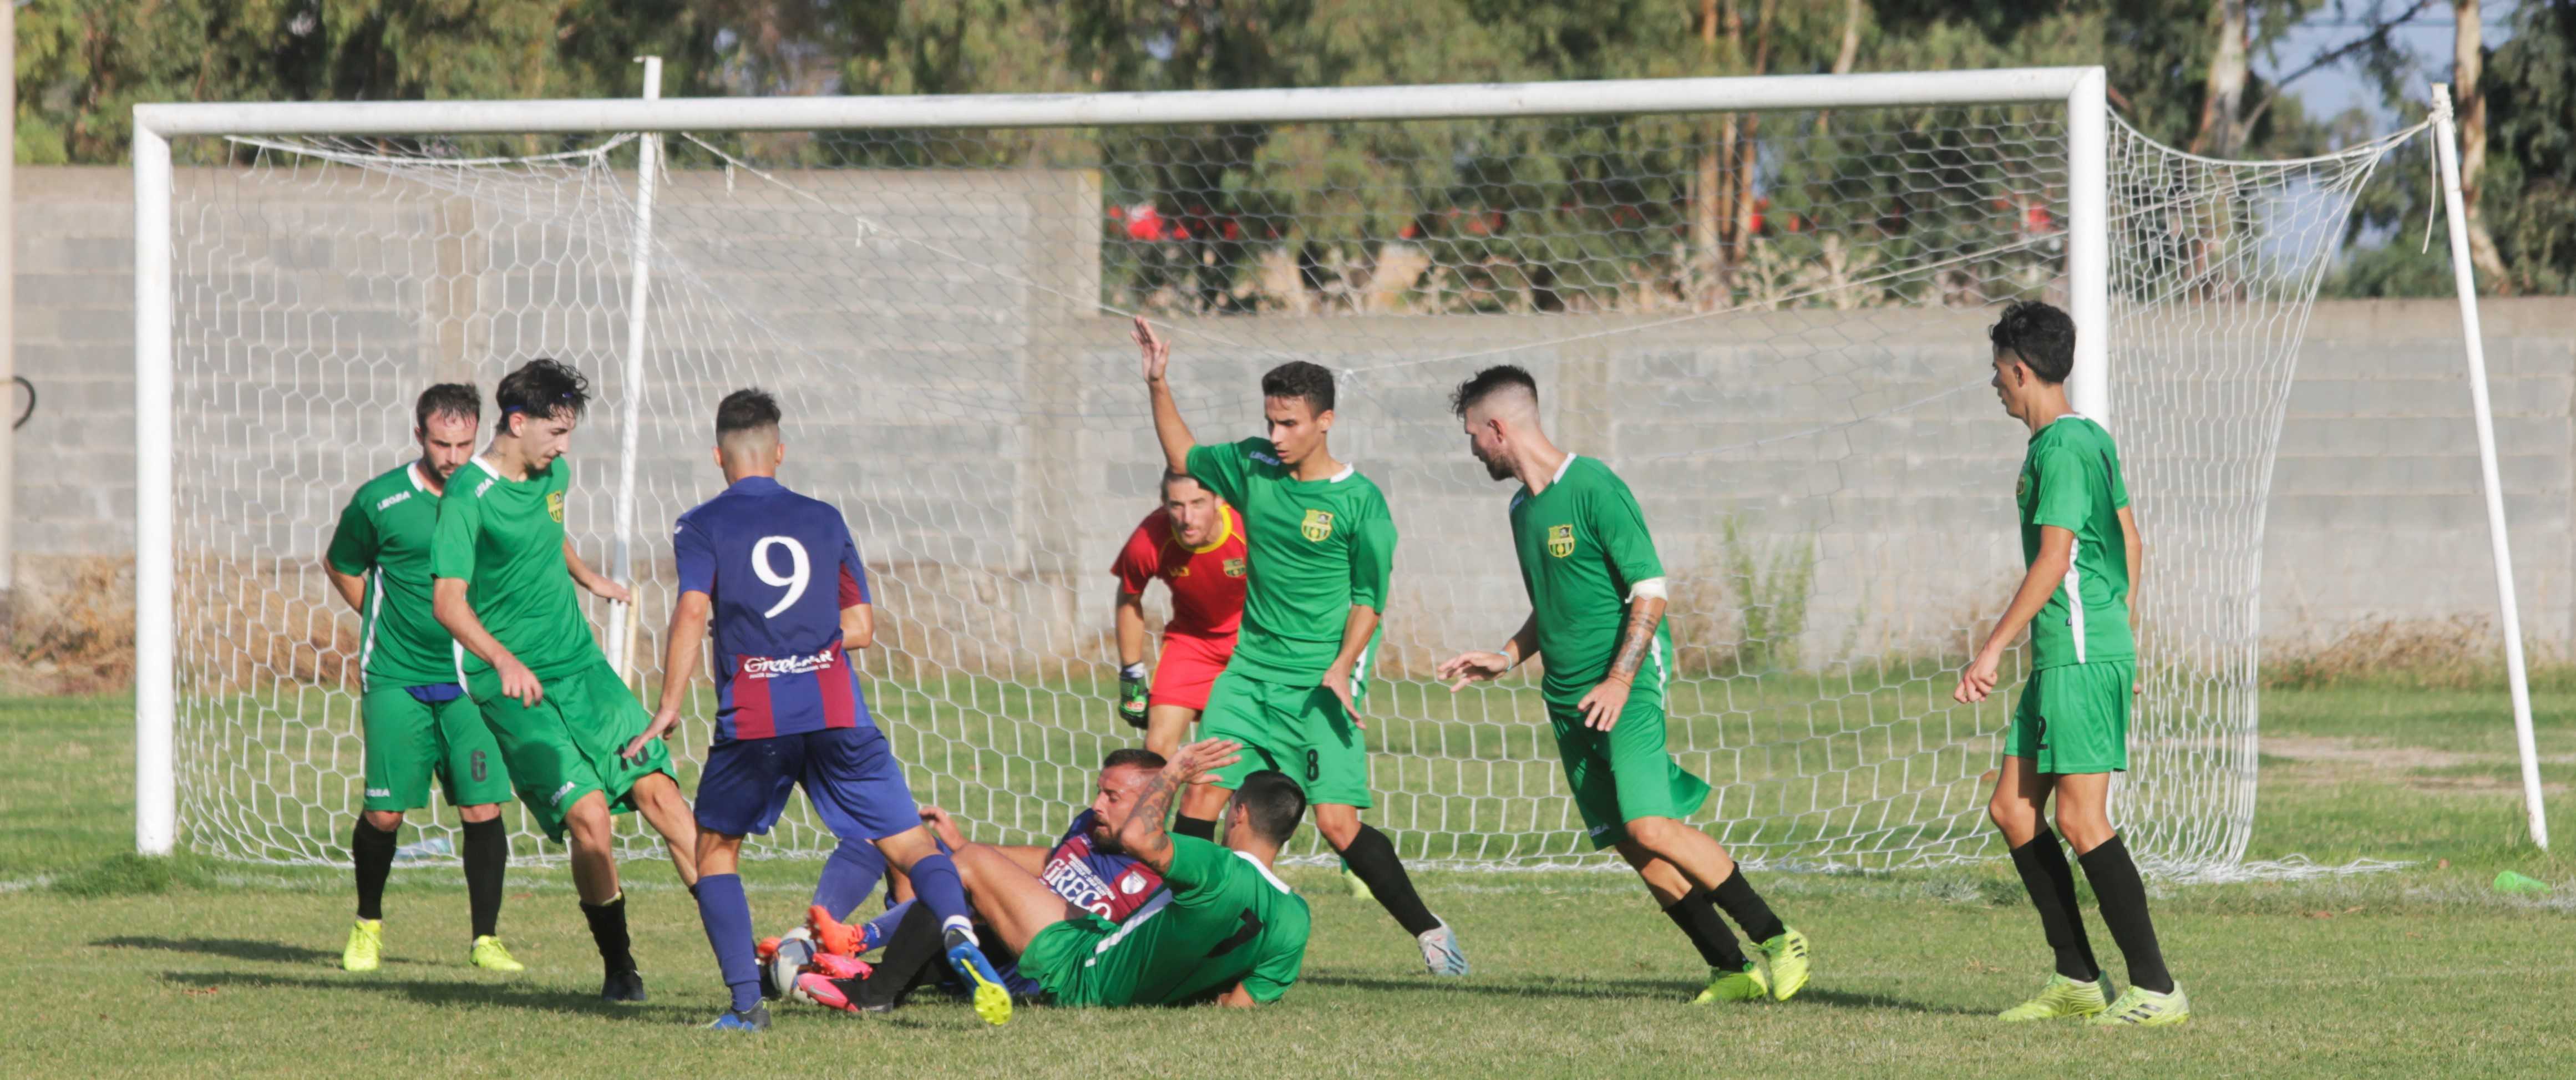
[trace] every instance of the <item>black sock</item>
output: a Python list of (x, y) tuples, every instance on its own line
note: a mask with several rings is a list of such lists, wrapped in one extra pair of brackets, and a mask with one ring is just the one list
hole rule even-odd
[(1711, 968), (1727, 972), (1742, 971), (1748, 964), (1734, 933), (1720, 916), (1707, 889), (1694, 889), (1689, 895), (1661, 909), (1692, 942), (1704, 960)]
[(502, 821), (497, 818), (481, 822), (465, 822), (462, 827), (462, 859), (467, 883), (473, 936), (477, 938), (496, 935), (498, 914), (502, 905), (504, 880), (509, 850), (508, 834)]
[(939, 916), (926, 904), (915, 904), (900, 920), (853, 1002), (863, 1007), (892, 1007), (900, 1004), (912, 989), (933, 976), (945, 951)]
[(1438, 927), (1441, 922), (1430, 913), (1418, 896), (1390, 840), (1372, 827), (1362, 824), (1351, 844), (1340, 852), (1351, 871), (1363, 881), (1375, 897), (1409, 934), (1417, 936)]
[(601, 956), (607, 973), (612, 975), (635, 970), (627, 924), (625, 901), (622, 892), (603, 904), (595, 905), (585, 902), (581, 906)]
[(1212, 819), (1199, 819), (1182, 814), (1176, 816), (1172, 832), (1177, 835), (1196, 837), (1200, 839), (1214, 841), (1216, 822)]
[(2171, 993), (2175, 985), (2165, 965), (2151, 921), (2143, 882), (2120, 837), (2115, 834), (2111, 839), (2078, 857), (2095, 894), (2103, 921), (2124, 957), (2132, 985), (2157, 993)]
[(2067, 978), (2087, 982), (2098, 981), (2101, 972), (2083, 928), (2072, 875), (2056, 836), (2043, 824), (2032, 841), (2010, 851), (2011, 858), (2041, 918), (2045, 937), (2054, 953), (2057, 973)]
[(1743, 876), (1740, 864), (1735, 864), (1725, 881), (1709, 892), (1710, 899), (1743, 929), (1747, 938), (1758, 945), (1784, 933), (1786, 928)]
[(382, 898), (396, 847), (397, 831), (380, 831), (373, 826), (361, 815), (352, 832), (351, 851), (357, 890), (357, 918), (373, 920), (382, 919)]

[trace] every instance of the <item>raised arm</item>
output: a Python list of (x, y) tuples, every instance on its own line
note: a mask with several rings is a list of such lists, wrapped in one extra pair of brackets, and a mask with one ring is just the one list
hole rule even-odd
[(1184, 745), (1169, 758), (1165, 767), (1146, 782), (1129, 816), (1118, 830), (1118, 842), (1126, 852), (1151, 866), (1160, 874), (1169, 875), (1173, 858), (1173, 846), (1165, 825), (1176, 794), (1191, 784), (1207, 782), (1209, 772), (1234, 764), (1239, 758), (1240, 744), (1229, 740), (1212, 739)]
[(1148, 389), (1157, 437), (1163, 450), (1167, 469), (1173, 472), (1187, 472), (1189, 452), (1196, 444), (1186, 422), (1181, 416), (1167, 380), (1170, 346), (1141, 314), (1134, 319), (1133, 336), (1141, 348), (1143, 373)]

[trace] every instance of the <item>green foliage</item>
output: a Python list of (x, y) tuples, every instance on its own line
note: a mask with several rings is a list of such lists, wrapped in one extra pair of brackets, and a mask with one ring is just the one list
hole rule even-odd
[(1816, 563), (1816, 548), (1812, 536), (1770, 550), (1746, 536), (1741, 518), (1730, 513), (1721, 523), (1721, 559), (1737, 617), (1736, 671), (1749, 674), (1777, 670), (1795, 670), (1799, 660), (1799, 641), (1805, 631)]

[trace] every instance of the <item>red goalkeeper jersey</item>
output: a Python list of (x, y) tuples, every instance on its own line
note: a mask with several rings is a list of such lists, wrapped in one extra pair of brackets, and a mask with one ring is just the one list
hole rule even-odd
[(1173, 617), (1164, 630), (1167, 635), (1200, 638), (1232, 638), (1237, 632), (1245, 601), (1247, 548), (1241, 522), (1233, 506), (1220, 504), (1220, 534), (1207, 545), (1194, 548), (1182, 544), (1168, 513), (1158, 508), (1147, 516), (1131, 535), (1111, 569), (1126, 592), (1140, 595), (1151, 581), (1160, 577), (1172, 593)]

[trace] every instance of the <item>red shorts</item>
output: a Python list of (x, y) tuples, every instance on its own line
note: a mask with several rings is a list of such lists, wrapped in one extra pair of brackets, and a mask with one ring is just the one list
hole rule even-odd
[(1148, 706), (1170, 705), (1196, 710), (1205, 709), (1213, 682), (1223, 671), (1235, 647), (1236, 637), (1204, 638), (1168, 634), (1164, 637), (1160, 659), (1149, 694)]

